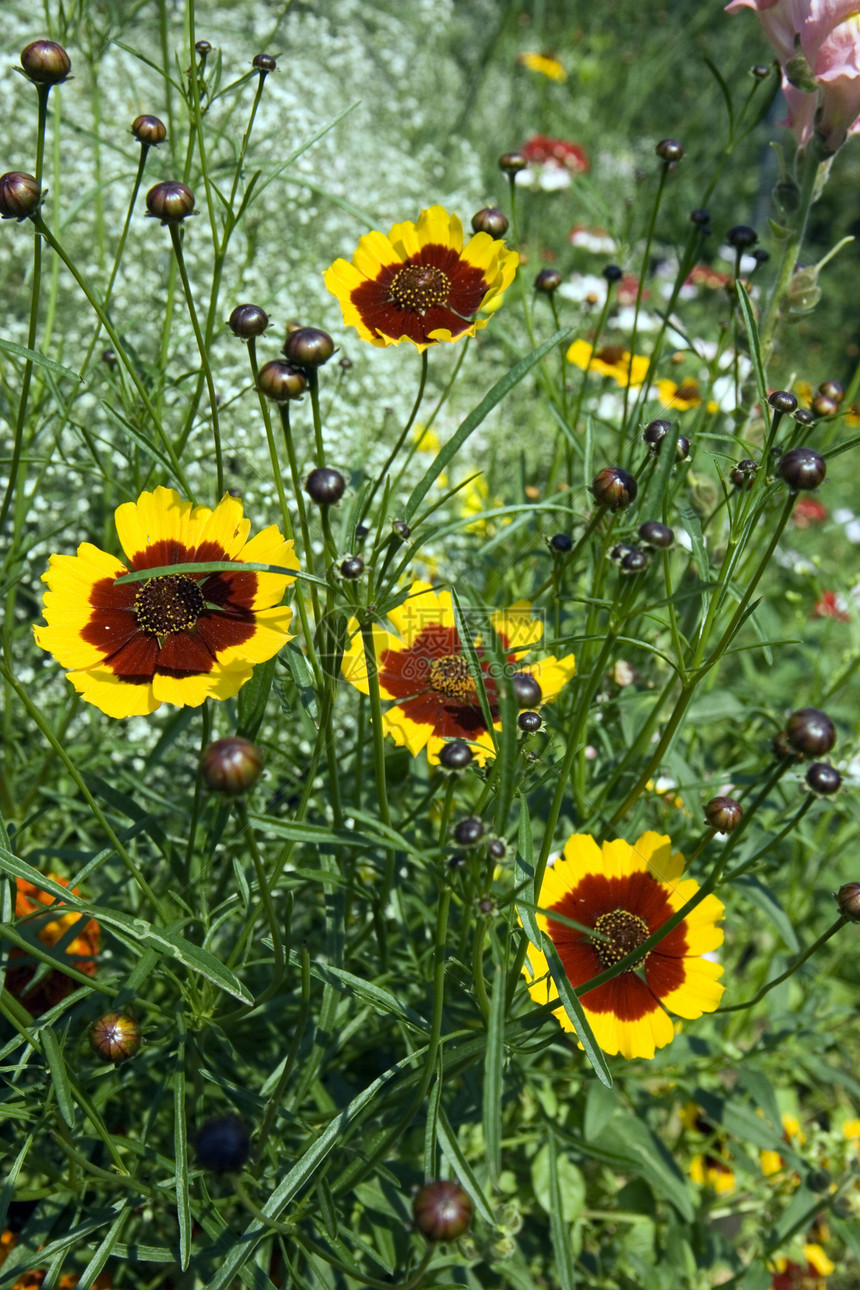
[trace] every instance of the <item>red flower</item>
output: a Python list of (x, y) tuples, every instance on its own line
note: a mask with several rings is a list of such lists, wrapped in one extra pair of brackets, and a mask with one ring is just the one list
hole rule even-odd
[(702, 286), (717, 290), (728, 285), (732, 282), (731, 276), (720, 272), (705, 264), (696, 264), (685, 280), (685, 285)]
[(828, 510), (822, 503), (812, 496), (802, 496), (797, 501), (791, 516), (795, 526), (801, 528), (808, 528), (811, 524), (822, 522), (828, 518)]
[(815, 605), (812, 617), (825, 617), (844, 622), (850, 621), (850, 617), (841, 607), (842, 597), (831, 591), (824, 591)]
[(526, 141), (521, 150), (530, 165), (553, 165), (566, 168), (574, 173), (585, 173), (591, 168), (586, 153), (581, 146), (543, 134), (533, 136)]

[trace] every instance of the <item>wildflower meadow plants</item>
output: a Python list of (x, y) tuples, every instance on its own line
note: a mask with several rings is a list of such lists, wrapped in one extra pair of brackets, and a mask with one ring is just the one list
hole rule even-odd
[[(852, 176), (860, 31), (845, 6), (739, 0), (668, 38), (622, 4), (609, 42), (596, 15), (492, 2), (107, 4), (91, 2), (6, 14), (0, 276), (5, 305), (0, 354), (3, 757), (0, 784), (3, 1099), (0, 1286), (344, 1290), (354, 1287), (645, 1290), (856, 1286), (860, 1256), (858, 740), (860, 601), (854, 490), (860, 369), (838, 265), (856, 267), (842, 185)], [(676, 52), (678, 103), (649, 80)], [(609, 125), (610, 84), (627, 87)]]

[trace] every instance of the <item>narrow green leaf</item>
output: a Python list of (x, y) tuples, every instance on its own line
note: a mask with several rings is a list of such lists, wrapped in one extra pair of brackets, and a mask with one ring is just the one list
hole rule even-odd
[(515, 862), (515, 882), (519, 895), (516, 905), (520, 920), (531, 942), (536, 945), (541, 944), (541, 934), (533, 911), (537, 903), (534, 881), (535, 874), (533, 838), (530, 816), (527, 803), (524, 797), (521, 799), (517, 851)]
[(543, 941), (543, 951), (546, 957), (550, 974), (556, 986), (560, 1000), (574, 1024), (577, 1036), (599, 1079), (608, 1087), (612, 1086), (612, 1078), (604, 1055), (597, 1044), (576, 993), (571, 984), (553, 943), (549, 936), (544, 936)]
[(180, 1238), (180, 1264), (182, 1271), (186, 1270), (190, 1261), (192, 1238), (192, 1219), (189, 1194), (188, 1176), (187, 1128), (185, 1098), (185, 1039), (184, 1034), (178, 1048), (173, 1083), (174, 1113), (175, 1165), (174, 1179), (176, 1194), (177, 1216)]
[(79, 374), (59, 364), (37, 351), (4, 339), (0, 339), (0, 351), (29, 361), (58, 375), (67, 376), (76, 382), (82, 381)]
[(743, 282), (739, 279), (736, 283), (736, 290), (748, 338), (750, 353), (750, 357), (756, 381), (759, 403), (764, 410), (767, 406), (767, 385), (763, 365), (757, 325), (748, 294)]
[(256, 738), (263, 721), (277, 665), (276, 657), (256, 666), (250, 679), (241, 689), (238, 696), (238, 714), (237, 735), (252, 741)]
[[(504, 1030), (506, 999), (506, 977), (501, 967), (497, 962), (493, 975), (487, 1033), (487, 1044), (484, 1063), (483, 1100), (483, 1122), (484, 1144), (491, 1183), (495, 1185), (501, 1170), (501, 1117), (504, 1057)], [(494, 943), (494, 959), (499, 953)]]
[(498, 742), (486, 689), (485, 681), (478, 654), (474, 642), (474, 620), (465, 614), (455, 588), (451, 587), (450, 592), (453, 606), (456, 625), (462, 649), (468, 663), (485, 726), (496, 747)]
[(487, 1200), (472, 1168), (463, 1153), (442, 1106), (440, 1104), (437, 1122), (437, 1132), (441, 1150), (452, 1166), (459, 1182), (470, 1196), (476, 1209), (487, 1222), (494, 1225), (495, 1219), (492, 1208)]
[(298, 691), (300, 701), (316, 724), (319, 720), (319, 710), (316, 693), (314, 686), (314, 676), (306, 657), (300, 648), (293, 642), (288, 642), (280, 657), (285, 661)]
[(111, 1256), (115, 1254), (118, 1241), (123, 1229), (131, 1216), (132, 1210), (127, 1201), (124, 1200), (119, 1213), (94, 1252), (76, 1284), (75, 1290), (90, 1290), (98, 1276), (105, 1266)]
[(591, 1151), (597, 1158), (605, 1160), (624, 1172), (631, 1172), (639, 1176), (673, 1204), (687, 1222), (692, 1222), (695, 1210), (690, 1186), (667, 1151), (643, 1121), (634, 1114), (617, 1114), (605, 1125), (598, 1143), (592, 1144)]
[(559, 1157), (555, 1135), (550, 1131), (548, 1143), (549, 1151), (550, 1217), (551, 1238), (555, 1255), (555, 1265), (561, 1290), (575, 1290), (575, 1275), (569, 1227), (565, 1221), (562, 1193), (559, 1177)]
[(51, 1076), (52, 1085), (62, 1117), (70, 1129), (76, 1131), (77, 1127), (74, 1109), (74, 1101), (68, 1079), (68, 1074), (60, 1045), (52, 1028), (46, 1027), (39, 1032), (45, 1057)]

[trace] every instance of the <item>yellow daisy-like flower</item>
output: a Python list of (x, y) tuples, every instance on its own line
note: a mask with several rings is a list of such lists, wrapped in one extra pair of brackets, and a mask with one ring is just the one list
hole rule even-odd
[[(565, 845), (563, 857), (546, 871), (537, 903), (547, 912), (537, 915), (538, 927), (551, 938), (573, 987), (581, 986), (619, 961), (654, 933), (700, 889), (694, 879), (681, 879), (685, 857), (671, 849), (669, 837), (648, 831), (633, 845), (620, 839), (598, 845), (590, 835), (574, 834)], [(724, 968), (704, 956), (722, 944), (723, 932), (717, 925), (724, 912), (723, 903), (710, 893), (638, 964), (607, 983), (579, 997), (598, 1045), (609, 1055), (650, 1058), (673, 1039), (676, 1030), (668, 1012), (691, 1020), (716, 1009), (725, 988), (717, 982)], [(530, 944), (523, 970), (534, 1002), (544, 1004), (559, 998), (544, 954)], [(565, 1030), (573, 1031), (575, 1026), (562, 1005), (553, 1012)], [(587, 929), (581, 931), (552, 917), (557, 913)]]
[(709, 1187), (718, 1195), (729, 1195), (735, 1190), (736, 1182), (734, 1173), (730, 1166), (721, 1157), (709, 1154), (695, 1156), (690, 1165), (690, 1178), (698, 1186)]
[(567, 360), (581, 369), (595, 372), (614, 379), (619, 386), (636, 388), (642, 385), (646, 378), (649, 366), (649, 360), (643, 356), (633, 355), (620, 346), (608, 345), (597, 350), (586, 341), (579, 339), (572, 343), (567, 352)]
[(345, 325), (354, 326), (363, 340), (380, 347), (410, 341), (421, 351), (441, 341), (453, 342), (484, 328), (514, 278), (519, 256), (485, 232), (476, 233), (465, 245), (461, 220), (437, 205), (422, 211), (416, 224), (408, 221), (393, 225), (387, 237), (376, 230), (362, 237), (351, 262), (338, 258), (323, 275), (327, 288), (340, 301)]
[(519, 64), (552, 80), (564, 83), (567, 79), (567, 73), (560, 61), (555, 56), (526, 51), (519, 54), (516, 59)]
[[(456, 624), (450, 592), (435, 592), (428, 583), (414, 582), (408, 600), (387, 615), (397, 635), (374, 625), (373, 634), (381, 696), (392, 704), (383, 714), (384, 731), (415, 756), (425, 747), (430, 763), (436, 763), (447, 739), (460, 738), (469, 742), (478, 765), (494, 754), (494, 746), (485, 722)], [(512, 671), (534, 678), (539, 688), (534, 706), (554, 699), (576, 670), (573, 655), (557, 660), (552, 656), (524, 666), (521, 660), (543, 634), (543, 624), (532, 617), (528, 602), (520, 602), (509, 609), (489, 615)], [(350, 642), (342, 662), (344, 677), (362, 693), (369, 693), (364, 642), (355, 619), (349, 623)], [(492, 660), (486, 655), (477, 632), (474, 641), (495, 726), (499, 729), (496, 679)]]
[(242, 517), (242, 502), (226, 495), (214, 510), (184, 500), (172, 489), (160, 487), (116, 508), (115, 523), (125, 562), (88, 543), (80, 544), (76, 555), (53, 555), (42, 580), (49, 585), (43, 601), (47, 626), (34, 626), (36, 642), (68, 670), (67, 677), (83, 698), (111, 717), (150, 714), (164, 702), (179, 706), (198, 706), (207, 698), (231, 698), (251, 676), (254, 665), (272, 658), (289, 638), (291, 609), (280, 604), (292, 575), (244, 571), (165, 575), (117, 586), (115, 580), (128, 572), (176, 564), (224, 561), (247, 561), (297, 569), (292, 545), (273, 524), (249, 541), (250, 521)]
[[(686, 410), (699, 407), (703, 401), (697, 380), (690, 378), (679, 384), (669, 379), (661, 379), (656, 382), (657, 390), (661, 406), (666, 409)], [(707, 412), (712, 413), (719, 411), (719, 405), (710, 400), (707, 405)]]

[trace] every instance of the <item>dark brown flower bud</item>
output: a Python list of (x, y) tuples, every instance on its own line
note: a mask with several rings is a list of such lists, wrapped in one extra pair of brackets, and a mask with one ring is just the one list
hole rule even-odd
[(35, 177), (25, 172), (13, 172), (0, 175), (0, 216), (4, 219), (16, 219), (20, 221), (37, 210), (41, 201), (41, 189)]
[(341, 576), (348, 580), (354, 580), (361, 576), (364, 571), (365, 566), (364, 561), (360, 556), (352, 556), (345, 559), (340, 566), (340, 570)]
[(782, 730), (775, 735), (772, 741), (772, 750), (776, 758), (783, 760), (796, 760), (798, 755), (795, 751), (790, 742), (786, 731)]
[(428, 1241), (451, 1241), (462, 1235), (470, 1224), (473, 1208), (470, 1197), (459, 1184), (453, 1181), (433, 1181), (420, 1188), (414, 1199), (412, 1209), (414, 1224)]
[(553, 294), (562, 283), (562, 276), (555, 268), (545, 268), (539, 272), (534, 281), (534, 290), (543, 294)]
[(665, 162), (670, 163), (675, 163), (681, 160), (684, 155), (684, 148), (678, 141), (670, 138), (667, 138), (660, 141), (656, 146), (655, 151), (659, 158)]
[(244, 340), (255, 338), (263, 334), (269, 325), (270, 319), (263, 309), (251, 303), (237, 305), (233, 310), (228, 320), (228, 324), (235, 336)]
[(201, 58), (205, 58), (212, 50), (211, 44), (208, 40), (203, 39), (196, 41), (195, 48), (196, 52)]
[(845, 391), (844, 387), (838, 380), (832, 379), (828, 379), (821, 383), (819, 387), (819, 393), (840, 403), (844, 400)]
[(792, 491), (817, 488), (826, 477), (826, 464), (822, 456), (815, 450), (807, 447), (790, 448), (780, 459), (778, 469), (779, 474)]
[(806, 781), (810, 789), (819, 795), (828, 796), (836, 793), (841, 786), (842, 777), (839, 771), (831, 765), (826, 763), (814, 763), (809, 766), (806, 776)]
[(248, 1157), (250, 1149), (250, 1139), (247, 1128), (238, 1116), (228, 1115), (211, 1119), (203, 1124), (194, 1137), (194, 1147), (198, 1164), (203, 1168), (215, 1172), (234, 1172), (241, 1169)]
[(689, 221), (699, 226), (705, 226), (709, 224), (710, 220), (710, 213), (707, 209), (701, 208), (697, 208), (690, 212)]
[(769, 66), (762, 64), (755, 64), (750, 69), (750, 73), (756, 80), (765, 80), (770, 74), (771, 69)]
[(637, 549), (629, 543), (625, 542), (619, 542), (613, 546), (609, 553), (609, 558), (614, 562), (620, 565), (627, 554)]
[(602, 275), (606, 281), (610, 286), (620, 281), (623, 277), (623, 271), (618, 265), (611, 264), (604, 267), (602, 271)]
[(811, 409), (815, 417), (821, 418), (827, 416), (832, 416), (837, 414), (839, 410), (839, 404), (837, 400), (823, 393), (819, 393), (814, 396), (811, 406)]
[(627, 507), (634, 501), (637, 493), (637, 484), (635, 478), (627, 471), (619, 467), (606, 467), (597, 474), (591, 483), (590, 490), (596, 502), (613, 510)]
[(238, 795), (244, 793), (254, 785), (262, 770), (263, 760), (260, 750), (244, 737), (233, 735), (214, 741), (205, 749), (201, 758), (199, 768), (202, 779), (210, 790), (227, 795)]
[(768, 397), (767, 401), (771, 408), (779, 413), (786, 414), (794, 412), (797, 407), (797, 400), (795, 396), (787, 391), (778, 390), (771, 393)]
[(254, 56), (252, 62), (252, 66), (264, 76), (276, 70), (277, 66), (276, 60), (273, 56), (263, 53)]
[(471, 225), (474, 232), (485, 232), (496, 240), (504, 237), (509, 227), (509, 222), (504, 212), (497, 208), (483, 208), (472, 217)]
[(632, 549), (624, 554), (621, 560), (620, 565), (621, 571), (626, 574), (637, 574), (643, 572), (647, 569), (649, 562), (648, 558), (645, 552), (637, 549)]
[(643, 439), (653, 450), (658, 450), (665, 436), (673, 430), (673, 425), (670, 421), (662, 419), (655, 419), (648, 423), (643, 432)]
[(639, 526), (638, 532), (641, 539), (650, 546), (663, 549), (669, 549), (674, 544), (674, 533), (672, 529), (659, 521), (646, 521)]
[(532, 711), (524, 711), (519, 713), (518, 718), (518, 725), (521, 730), (527, 734), (536, 733), (541, 729), (542, 724), (542, 719), (539, 713)]
[(553, 535), (549, 542), (550, 547), (555, 554), (567, 554), (572, 548), (572, 538), (567, 533), (558, 533)]
[(498, 909), (497, 902), (490, 893), (479, 898), (477, 902), (477, 907), (479, 914), (487, 918), (494, 917)]
[(756, 263), (756, 268), (770, 260), (770, 254), (765, 248), (757, 248), (752, 252), (752, 256)]
[(406, 541), (411, 536), (411, 530), (409, 525), (404, 520), (398, 519), (394, 519), (391, 526), (393, 531), (402, 541)]
[(798, 423), (804, 425), (808, 425), (812, 424), (815, 418), (810, 410), (803, 408), (797, 408), (794, 413), (794, 420)]
[(732, 227), (728, 232), (727, 239), (730, 245), (740, 250), (745, 250), (753, 247), (758, 240), (758, 235), (755, 229), (750, 226), (742, 225)]
[(515, 151), (503, 154), (499, 159), (498, 164), (503, 173), (513, 176), (520, 171), (526, 168), (528, 164), (526, 157), (520, 152)]
[(328, 467), (318, 467), (311, 471), (305, 482), (305, 490), (313, 502), (322, 506), (333, 505), (341, 499), (345, 490), (346, 482), (344, 476), (334, 468)]
[(66, 80), (70, 71), (71, 63), (70, 57), (64, 48), (55, 42), (45, 39), (39, 39), (27, 45), (21, 53), (21, 68), (26, 76), (35, 84), (57, 85)]
[(842, 914), (852, 921), (860, 922), (860, 883), (851, 882), (841, 886), (834, 897)]
[(742, 459), (734, 468), (731, 472), (730, 477), (731, 481), (736, 488), (748, 488), (752, 487), (755, 481), (755, 474), (758, 468), (758, 463), (751, 459)]
[(792, 713), (786, 725), (787, 738), (794, 751), (806, 756), (819, 756), (830, 751), (835, 745), (837, 736), (833, 722), (824, 712), (810, 707)]
[(317, 368), (325, 364), (332, 356), (335, 350), (334, 341), (328, 333), (316, 327), (302, 326), (288, 332), (283, 348), (283, 352), (289, 361), (302, 368)]
[(287, 403), (300, 397), (307, 389), (307, 379), (303, 371), (281, 360), (271, 360), (260, 368), (257, 380), (257, 388), (267, 398), (277, 403)]
[(178, 224), (194, 213), (195, 197), (190, 188), (180, 181), (163, 181), (153, 186), (147, 194), (146, 201), (148, 216), (160, 219), (162, 225)]
[(101, 359), (107, 367), (112, 368), (116, 367), (117, 359), (114, 349), (106, 349), (102, 352)]
[(440, 764), (446, 769), (452, 771), (465, 769), (473, 759), (473, 753), (468, 743), (461, 739), (455, 739), (444, 744), (439, 753)]
[(494, 859), (499, 860), (503, 859), (507, 853), (507, 847), (504, 841), (499, 838), (493, 838), (487, 844), (487, 851), (489, 856)]
[(542, 701), (542, 690), (536, 678), (527, 672), (517, 672), (510, 678), (519, 709), (535, 708)]
[(466, 867), (467, 863), (467, 858), (461, 853), (453, 853), (448, 859), (447, 863), (450, 870), (455, 872)]
[(112, 1012), (103, 1015), (93, 1022), (89, 1030), (89, 1041), (94, 1052), (104, 1061), (119, 1064), (134, 1057), (139, 1050), (141, 1042), (141, 1027), (134, 1018), (124, 1012)]
[(740, 804), (733, 799), (723, 796), (719, 796), (710, 800), (705, 806), (704, 810), (707, 823), (721, 833), (730, 833), (737, 827), (742, 818), (743, 810)]
[(131, 133), (140, 143), (146, 146), (157, 146), (164, 142), (167, 136), (166, 127), (163, 121), (154, 115), (142, 115), (135, 118), (131, 126)]
[(679, 461), (683, 461), (689, 456), (691, 445), (690, 439), (684, 435), (678, 435), (675, 442), (676, 456)]
[(458, 821), (453, 830), (453, 837), (460, 846), (474, 846), (480, 841), (484, 832), (484, 823), (479, 817), (471, 816)]

